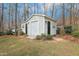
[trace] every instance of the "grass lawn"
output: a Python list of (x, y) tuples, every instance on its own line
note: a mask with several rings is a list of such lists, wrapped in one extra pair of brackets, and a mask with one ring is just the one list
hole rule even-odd
[(22, 37), (18, 38), (14, 37), (0, 37), (0, 55), (4, 55), (9, 56), (7, 55), (11, 56), (9, 55), (14, 56), (24, 56), (28, 55), (33, 56), (35, 55), (36, 57), (38, 55), (43, 56), (41, 55), (46, 56), (47, 55), (52, 56), (50, 55), (55, 56), (64, 55), (65, 57), (65, 55), (69, 56), (70, 55), (74, 56), (75, 55), (79, 55), (79, 44), (74, 43), (69, 41), (58, 42), (54, 42), (53, 40), (48, 41), (36, 40), (29, 40), (25, 38), (23, 39)]

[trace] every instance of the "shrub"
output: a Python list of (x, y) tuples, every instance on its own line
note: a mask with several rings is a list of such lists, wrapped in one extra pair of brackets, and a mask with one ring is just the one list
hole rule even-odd
[(6, 35), (13, 35), (15, 33), (10, 30), (6, 32)]
[(59, 34), (60, 34), (60, 28), (57, 28), (56, 33)]
[(63, 36), (65, 35), (65, 32), (63, 26), (60, 30), (60, 35)]
[(26, 34), (22, 31), (20, 31), (20, 35), (24, 35)]
[(52, 40), (52, 35), (48, 35), (40, 34), (42, 35), (37, 35), (36, 38), (38, 40)]
[(72, 36), (77, 37), (79, 37), (79, 32), (77, 30), (76, 32), (72, 32)]
[(42, 39), (40, 35), (37, 35), (36, 38), (36, 40), (41, 40)]
[(66, 26), (65, 28), (64, 26), (64, 30), (66, 34), (71, 34), (72, 32), (72, 26)]
[(41, 34), (41, 36), (42, 40), (46, 40), (46, 35), (45, 34)]
[(0, 32), (0, 36), (5, 35), (5, 33), (4, 32)]
[(46, 38), (48, 40), (52, 40), (52, 35), (47, 35)]

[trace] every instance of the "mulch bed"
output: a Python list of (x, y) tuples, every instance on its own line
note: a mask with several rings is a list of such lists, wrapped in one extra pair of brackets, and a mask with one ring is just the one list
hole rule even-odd
[(72, 41), (73, 42), (78, 43), (79, 45), (79, 38), (74, 37), (70, 35), (65, 35), (64, 34), (63, 39)]

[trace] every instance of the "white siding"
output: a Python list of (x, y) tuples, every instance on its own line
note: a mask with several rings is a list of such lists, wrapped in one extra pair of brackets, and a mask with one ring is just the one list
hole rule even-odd
[(39, 35), (44, 34), (45, 34), (45, 27), (44, 29), (45, 25), (45, 22), (44, 17), (40, 17), (39, 20)]
[(40, 25), (39, 27), (40, 21), (40, 17), (38, 16), (33, 16), (28, 22), (28, 35), (33, 36), (40, 35), (40, 30), (39, 32)]
[(47, 25), (48, 19), (45, 18), (45, 32), (46, 36), (48, 33), (47, 30), (48, 32)]
[(56, 35), (56, 23), (54, 21), (50, 20), (47, 18), (45, 18), (45, 32), (47, 35), (47, 30), (48, 32), (47, 27), (47, 23), (49, 20), (50, 24), (50, 28), (51, 26), (50, 31), (51, 36), (52, 35)]
[[(26, 27), (26, 25), (25, 24), (27, 24), (27, 35), (29, 35), (29, 36), (36, 36), (36, 35), (47, 34), (47, 24), (46, 21), (49, 21), (51, 24), (50, 25), (51, 25), (51, 31), (50, 31), (51, 35), (53, 35), (56, 34), (56, 23), (51, 20), (49, 18), (46, 18), (44, 16), (38, 16), (38, 15), (33, 16), (32, 18), (29, 19), (26, 23), (22, 24), (21, 28), (23, 32), (26, 33), (25, 31), (26, 31), (26, 28), (25, 27)], [(22, 28), (23, 25), (24, 25), (24, 28)], [(55, 26), (53, 27), (53, 26)], [(55, 27), (55, 28), (54, 28)]]
[(25, 24), (24, 22), (21, 26), (21, 30), (25, 33), (26, 33), (25, 30)]
[(53, 22), (51, 22), (52, 26), (51, 24), (51, 35), (56, 35), (56, 24)]
[(33, 36), (40, 34), (39, 33), (39, 29), (38, 24), (39, 26), (38, 21), (32, 21), (32, 22), (28, 24), (28, 33), (26, 34)]

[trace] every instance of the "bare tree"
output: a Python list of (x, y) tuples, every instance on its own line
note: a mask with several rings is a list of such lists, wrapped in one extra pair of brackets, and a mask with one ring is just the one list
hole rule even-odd
[(79, 29), (78, 26), (78, 11), (79, 13), (78, 8), (78, 4), (76, 2), (74, 12), (75, 19), (74, 17), (75, 24), (75, 26), (78, 32)]
[(17, 22), (17, 2), (15, 5), (15, 35), (17, 36), (18, 35), (18, 31)]
[(62, 18), (63, 24), (62, 22), (64, 28), (65, 24), (65, 6), (63, 2), (62, 7)]
[(2, 4), (0, 4), (0, 33), (1, 31), (1, 14)]
[(9, 32), (10, 30), (10, 23), (11, 13), (10, 15), (11, 8), (11, 4), (9, 4), (9, 15), (8, 26)]
[(55, 9), (55, 4), (53, 2), (51, 9), (52, 7), (52, 13), (51, 17), (53, 18), (54, 17)]
[(29, 19), (29, 9), (28, 4), (25, 3), (24, 6), (24, 20), (25, 22), (28, 17)]
[(21, 21), (20, 10), (18, 8), (17, 13), (17, 18), (18, 22), (17, 23), (18, 31), (18, 35), (20, 35), (21, 29), (20, 31), (21, 25)]
[(72, 11), (73, 7), (73, 4), (70, 4), (70, 24), (72, 27), (72, 18), (73, 20), (72, 16), (73, 17)]
[(38, 13), (38, 2), (37, 4), (37, 15)]
[(1, 24), (1, 32), (5, 31), (4, 30), (3, 18), (4, 8), (4, 4), (2, 2), (1, 13), (1, 22), (0, 20)]
[(35, 13), (35, 2), (34, 4), (34, 15)]
[(9, 4), (11, 5), (10, 9), (10, 13), (11, 19), (10, 17), (11, 21), (11, 29), (15, 28), (14, 27), (13, 24), (14, 26), (14, 15), (15, 9), (14, 8), (14, 4)]
[(65, 34), (64, 30), (65, 24), (65, 7), (64, 3), (60, 6), (62, 6), (62, 16), (61, 14), (62, 18), (62, 24), (61, 33), (60, 31), (61, 35), (64, 35)]
[(46, 14), (45, 11), (45, 2), (44, 5), (44, 14)]

